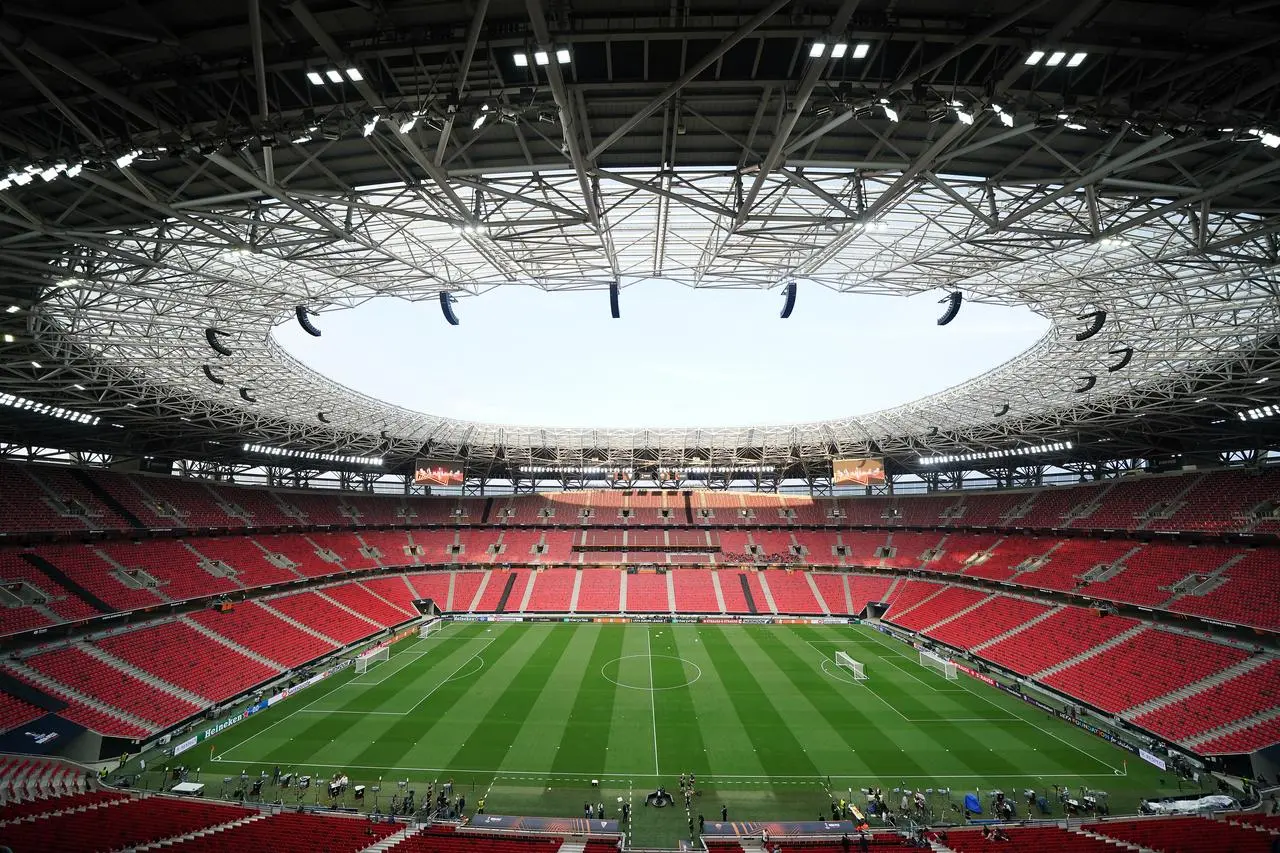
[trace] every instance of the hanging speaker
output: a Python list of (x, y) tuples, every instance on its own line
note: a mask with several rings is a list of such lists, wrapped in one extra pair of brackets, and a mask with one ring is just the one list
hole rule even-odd
[(784, 304), (780, 316), (783, 320), (789, 318), (794, 310), (797, 292), (797, 286), (796, 282), (789, 282), (784, 289)]
[(298, 305), (295, 310), (298, 323), (307, 333), (315, 337), (320, 337), (322, 334), (320, 330), (311, 323), (310, 318), (311, 313), (304, 305)]
[(1076, 316), (1078, 320), (1083, 320), (1092, 319), (1089, 327), (1075, 335), (1076, 341), (1084, 341), (1090, 339), (1100, 332), (1106, 320), (1107, 313), (1104, 309)]
[(242, 387), (238, 390), (241, 398), (250, 403), (256, 403), (257, 399), (250, 394), (250, 389)]
[(610, 314), (613, 319), (620, 319), (619, 286), (616, 282), (609, 285)]
[(460, 324), (459, 320), (454, 311), (452, 306), (456, 300), (451, 293), (441, 291), (439, 298), (442, 312), (445, 318), (450, 325), (457, 326)]
[(957, 316), (960, 309), (963, 297), (961, 291), (956, 291), (939, 300), (939, 304), (946, 303), (947, 307), (937, 321), (938, 326), (944, 326), (950, 323)]
[(1098, 378), (1094, 375), (1087, 375), (1081, 378), (1082, 384), (1075, 389), (1075, 393), (1085, 393), (1091, 390), (1096, 384)]
[(220, 386), (225, 385), (225, 380), (215, 375), (212, 371), (210, 365), (206, 364), (203, 367), (203, 371), (207, 379), (214, 384)]
[(994, 417), (1002, 417), (1007, 414), (1010, 410), (1009, 404), (1005, 403), (995, 413)]
[(213, 327), (206, 328), (205, 335), (210, 347), (220, 354), (226, 356), (232, 355), (233, 351), (218, 340), (218, 335), (226, 335), (227, 333)]
[(1134, 354), (1134, 347), (1125, 347), (1109, 351), (1109, 354), (1121, 356), (1120, 360), (1115, 364), (1107, 368), (1109, 372), (1115, 372), (1121, 370), (1129, 364)]
[(325, 412), (320, 410), (317, 415), (319, 421), (326, 424), (330, 422)]

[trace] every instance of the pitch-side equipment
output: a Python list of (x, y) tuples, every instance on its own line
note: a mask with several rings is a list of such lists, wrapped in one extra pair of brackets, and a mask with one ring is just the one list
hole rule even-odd
[(425, 638), (438, 632), (443, 627), (443, 620), (439, 618), (434, 618), (420, 624), (418, 634), (419, 638)]
[(380, 645), (363, 653), (356, 657), (354, 664), (356, 674), (362, 674), (368, 671), (370, 666), (380, 661), (388, 661), (390, 648), (386, 645)]
[(856, 661), (843, 651), (837, 651), (835, 655), (835, 662), (837, 666), (848, 670), (852, 673), (854, 680), (867, 680), (863, 663)]
[(932, 668), (941, 672), (947, 680), (957, 680), (957, 671), (955, 663), (927, 650), (921, 649), (919, 652), (919, 662), (922, 667)]

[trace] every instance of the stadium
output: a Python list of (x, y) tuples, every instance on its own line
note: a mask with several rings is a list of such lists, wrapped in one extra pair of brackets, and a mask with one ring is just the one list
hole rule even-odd
[[(1280, 10), (1274, 1), (1013, 0), (966, 5), (925, 0), (211, 0), (0, 3), (0, 851), (603, 853), (618, 850), (809, 853), (878, 849), (1260, 853), (1280, 849)], [(385, 388), (398, 369), (517, 404), (515, 417), (463, 415), (462, 401), (413, 406)], [(614, 406), (610, 422), (558, 422), (576, 398), (677, 387), (661, 403)], [(343, 323), (377, 309), (410, 318), (397, 355), (375, 357), (377, 330), (352, 343)], [(541, 300), (527, 341), (487, 327), (487, 306), (516, 305), (530, 292)], [(872, 379), (907, 386), (913, 364), (936, 378), (909, 401), (858, 410)], [(928, 305), (923, 323), (873, 339), (881, 303)], [(686, 424), (695, 399), (729, 387), (742, 402), (721, 420)], [(691, 313), (707, 291), (734, 301), (721, 329)], [(953, 341), (966, 337), (1005, 354), (983, 365)], [(543, 398), (540, 409), (499, 384), (508, 372)], [(586, 305), (594, 315), (553, 324), (561, 306)], [(804, 340), (815, 313), (842, 326)], [(327, 353), (353, 372), (335, 373), (307, 354)]]

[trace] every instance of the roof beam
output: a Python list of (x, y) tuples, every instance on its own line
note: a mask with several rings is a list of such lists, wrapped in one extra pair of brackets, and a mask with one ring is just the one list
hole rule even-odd
[(588, 159), (594, 161), (604, 152), (662, 106), (665, 102), (718, 61), (741, 41), (761, 26), (792, 0), (772, 0), (768, 6), (737, 29), (675, 81), (625, 121), (589, 152)]

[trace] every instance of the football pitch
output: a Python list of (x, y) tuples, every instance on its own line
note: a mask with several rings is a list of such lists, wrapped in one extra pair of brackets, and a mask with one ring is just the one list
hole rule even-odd
[[(722, 805), (733, 819), (813, 820), (830, 814), (830, 799), (878, 785), (898, 810), (892, 788), (952, 788), (951, 797), (930, 797), (936, 818), (957, 819), (949, 804), (996, 789), (1012, 794), (1023, 816), (1024, 789), (1046, 792), (1058, 815), (1053, 784), (1107, 790), (1113, 812), (1134, 811), (1138, 798), (1176, 792), (1175, 780), (1107, 742), (962, 674), (955, 681), (919, 664), (915, 650), (866, 626), (457, 622), (426, 638), (405, 639), (364, 675), (350, 669), (202, 743), (214, 763), (205, 779), (273, 770), (328, 778), (341, 770), (356, 784), (379, 785), (383, 810), (402, 779), (422, 797), (429, 783), (452, 779), (470, 814), (482, 795), (489, 813), (581, 817), (584, 802), (603, 802), (615, 818), (620, 797), (632, 803), (632, 842), (640, 846), (673, 846), (688, 835), (688, 817), (719, 820)], [(661, 785), (675, 793), (681, 772), (697, 773), (699, 793), (691, 810), (643, 808), (644, 795)], [(858, 681), (832, 661), (838, 650), (865, 664), (867, 681)], [(285, 791), (286, 804), (304, 795)], [(305, 801), (324, 797), (313, 787)]]

